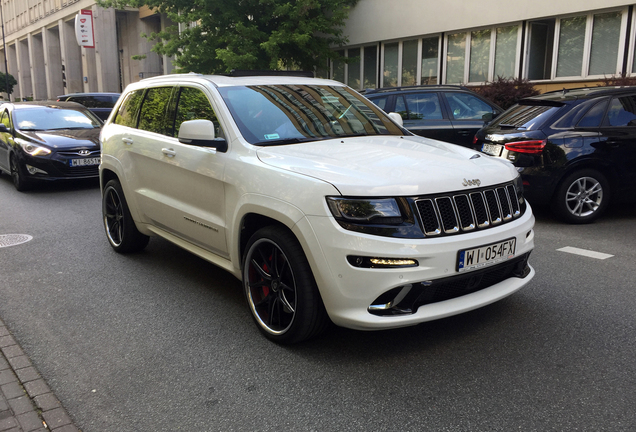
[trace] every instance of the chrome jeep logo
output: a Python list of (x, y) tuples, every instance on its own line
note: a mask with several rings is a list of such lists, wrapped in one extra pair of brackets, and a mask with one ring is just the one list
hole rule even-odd
[(464, 178), (464, 180), (462, 184), (464, 186), (480, 186), (481, 183), (479, 179), (474, 179), (468, 180)]

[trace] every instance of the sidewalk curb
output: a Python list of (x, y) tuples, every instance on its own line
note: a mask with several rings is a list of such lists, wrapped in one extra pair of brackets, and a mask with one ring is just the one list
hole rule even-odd
[(0, 318), (0, 432), (80, 432), (64, 408), (11, 334)]

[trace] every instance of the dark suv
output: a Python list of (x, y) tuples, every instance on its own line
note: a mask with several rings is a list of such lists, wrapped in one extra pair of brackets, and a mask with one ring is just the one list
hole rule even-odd
[(119, 93), (74, 93), (58, 96), (57, 101), (63, 101), (76, 102), (82, 104), (102, 120), (105, 121), (108, 117), (120, 95)]
[(569, 223), (585, 223), (593, 221), (603, 213), (611, 198), (615, 201), (635, 201), (636, 195), (634, 185), (636, 178), (636, 87), (599, 87), (557, 91), (521, 100), (486, 127), (475, 135), (475, 144), (481, 147), (483, 152), (507, 159), (516, 165), (522, 176), (525, 196), (531, 204), (540, 205), (550, 204), (555, 213)]
[(476, 132), (488, 122), (499, 115), (503, 110), (465, 87), (448, 85), (423, 86), (388, 88), (373, 90), (368, 90), (363, 94), (386, 112), (398, 112), (402, 117), (405, 128), (417, 135), (478, 149), (473, 146), (473, 138)]

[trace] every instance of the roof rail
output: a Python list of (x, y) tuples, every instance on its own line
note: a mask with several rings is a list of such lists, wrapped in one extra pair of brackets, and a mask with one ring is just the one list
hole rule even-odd
[(226, 76), (235, 77), (262, 76), (280, 76), (297, 77), (301, 77), (314, 78), (314, 73), (310, 71), (301, 71), (279, 70), (237, 70), (235, 69), (230, 71), (230, 73)]
[(364, 94), (372, 94), (377, 93), (397, 91), (410, 90), (426, 89), (441, 88), (454, 88), (464, 90), (470, 90), (470, 88), (461, 85), (441, 84), (433, 84), (429, 85), (418, 85), (412, 86), (390, 87), (386, 87), (371, 89), (364, 89)]

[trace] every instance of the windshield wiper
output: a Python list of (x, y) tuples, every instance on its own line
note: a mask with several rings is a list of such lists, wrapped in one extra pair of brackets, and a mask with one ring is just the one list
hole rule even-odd
[(298, 137), (294, 137), (292, 138), (284, 138), (272, 140), (259, 141), (253, 144), (256, 145), (266, 146), (273, 145), (280, 145), (300, 143), (323, 140), (333, 138), (335, 137), (313, 137), (309, 138), (305, 137), (302, 138)]

